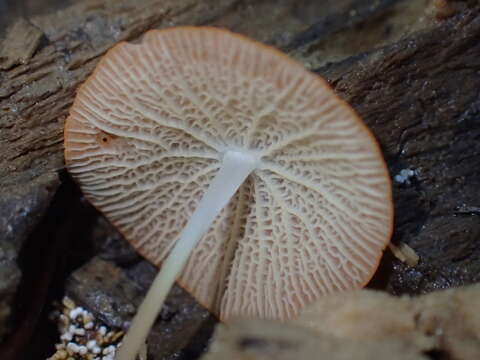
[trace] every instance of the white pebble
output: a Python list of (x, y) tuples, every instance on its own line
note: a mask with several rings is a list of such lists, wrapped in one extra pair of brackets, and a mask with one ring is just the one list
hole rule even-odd
[(94, 346), (92, 350), (91, 351), (95, 354), (100, 354), (101, 352), (101, 348), (98, 346)]
[(69, 315), (72, 320), (74, 320), (82, 313), (83, 309), (81, 307), (77, 307), (77, 308), (71, 310)]
[(397, 176), (396, 174), (394, 178), (396, 182), (403, 183), (404, 181), (404, 177), (398, 174)]
[(73, 336), (71, 332), (68, 331), (61, 336), (61, 340), (70, 341), (72, 340)]
[(84, 346), (82, 345), (78, 347), (78, 353), (81, 355), (86, 355), (88, 351), (88, 349)]
[(115, 352), (115, 346), (111, 345), (107, 346), (109, 347), (104, 348), (104, 351), (103, 349), (102, 354), (107, 355)]
[(101, 334), (99, 335), (105, 336), (105, 335), (107, 332), (107, 330), (105, 326), (100, 326), (99, 330), (97, 331)]
[(410, 184), (410, 182), (411, 178), (417, 176), (418, 174), (417, 170), (407, 169), (402, 169), (398, 174), (394, 176), (394, 180), (399, 183), (403, 183)]
[(75, 329), (75, 332), (74, 332), (76, 335), (83, 336), (85, 335), (85, 329), (79, 328)]
[(72, 342), (69, 342), (67, 345), (67, 350), (69, 350), (74, 353), (78, 353), (79, 349), (79, 346), (76, 344)]
[(87, 348), (91, 350), (92, 349), (97, 346), (96, 340), (89, 340), (86, 345)]
[(84, 326), (85, 329), (92, 329), (94, 325), (94, 323), (90, 321), (91, 322), (87, 322)]

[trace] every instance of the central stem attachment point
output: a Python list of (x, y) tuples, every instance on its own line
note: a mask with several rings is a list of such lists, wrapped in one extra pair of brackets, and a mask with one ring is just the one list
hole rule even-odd
[(185, 227), (182, 231), (174, 247), (162, 265), (161, 271), (156, 276), (143, 302), (140, 306), (127, 333), (124, 338), (116, 356), (115, 360), (134, 360), (140, 348), (145, 341), (149, 331), (159, 313), (164, 301), (177, 277), (182, 270), (196, 244), (209, 229), (216, 218), (248, 176), (258, 166), (258, 159), (250, 153), (239, 150), (231, 150), (224, 153), (220, 169), (206, 191)]

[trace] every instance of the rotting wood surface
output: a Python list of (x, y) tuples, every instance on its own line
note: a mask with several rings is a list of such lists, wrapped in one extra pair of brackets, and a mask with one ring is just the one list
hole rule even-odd
[(410, 268), (396, 262), (387, 281), (392, 292), (399, 293), (421, 293), (480, 281), (480, 219), (477, 212), (467, 211), (480, 205), (480, 34), (480, 19), (478, 8), (463, 13), (431, 31), (410, 38), (383, 49), (319, 70), (332, 84), (337, 92), (352, 104), (376, 135), (383, 148), (392, 176), (400, 173), (403, 168), (415, 171), (412, 179), (403, 183), (394, 180), (394, 195), (396, 214), (394, 242), (402, 241), (414, 249), (420, 258), (419, 265)]
[[(0, 295), (0, 337), (5, 329), (5, 321), (21, 275), (16, 263), (19, 250), (26, 239), (34, 234), (33, 230), (45, 214), (59, 185), (58, 170), (63, 169), (63, 124), (77, 88), (91, 72), (100, 56), (118, 41), (134, 39), (150, 28), (171, 26), (177, 24), (199, 24), (208, 22), (226, 11), (234, 4), (235, 0), (212, 0), (199, 2), (195, 0), (147, 0), (139, 2), (131, 0), (82, 0), (67, 8), (26, 19), (10, 20), (11, 26), (2, 37), (0, 44)], [(44, 299), (38, 299), (32, 304), (39, 304), (41, 310)], [(49, 241), (49, 239), (34, 239), (31, 241)], [(35, 319), (26, 319), (31, 322), (35, 324)]]
[[(395, 181), (396, 223), (394, 241), (407, 243), (420, 257), (419, 265), (411, 268), (387, 256), (372, 286), (386, 288), (397, 293), (414, 293), (480, 281), (480, 224), (478, 212), (465, 210), (480, 207), (480, 41), (480, 9), (472, 7), (444, 21), (433, 21), (421, 32), (399, 41), (402, 30), (395, 30), (406, 10), (400, 7), (408, 4), (409, 16), (425, 17), (418, 0), (385, 0), (377, 2), (362, 0), (323, 1), (321, 6), (311, 0), (293, 1), (212, 0), (200, 2), (192, 0), (149, 0), (139, 3), (133, 0), (84, 0), (59, 12), (35, 17), (23, 22), (27, 47), (14, 58), (9, 58), (0, 50), (0, 128), (0, 201), (0, 246), (6, 243), (17, 250), (40, 220), (59, 185), (57, 170), (63, 167), (62, 139), (63, 123), (78, 87), (93, 69), (101, 55), (118, 41), (137, 39), (145, 30), (183, 24), (209, 24), (226, 27), (279, 47), (327, 78), (339, 94), (352, 104), (372, 129), (383, 148), (393, 177), (405, 169), (412, 169), (415, 175), (401, 184)], [(376, 50), (370, 49), (381, 44), (387, 46)], [(363, 41), (359, 41), (358, 33), (365, 34)]]

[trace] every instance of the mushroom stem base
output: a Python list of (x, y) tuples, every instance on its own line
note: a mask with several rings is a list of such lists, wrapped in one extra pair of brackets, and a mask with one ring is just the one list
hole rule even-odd
[(248, 176), (257, 167), (257, 160), (254, 156), (238, 151), (226, 151), (220, 169), (181, 233), (177, 242), (169, 255), (164, 262), (160, 271), (155, 278), (143, 302), (140, 306), (127, 333), (124, 338), (116, 356), (115, 360), (134, 360), (141, 346), (145, 341), (149, 331), (153, 324), (173, 284), (186, 263), (193, 249), (200, 239), (208, 230), (216, 218)]

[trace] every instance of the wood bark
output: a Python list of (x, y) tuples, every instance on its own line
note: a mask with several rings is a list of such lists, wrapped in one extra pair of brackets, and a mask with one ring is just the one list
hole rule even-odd
[(375, 134), (382, 146), (392, 176), (399, 174), (403, 168), (416, 172), (411, 181), (400, 183), (394, 180), (394, 195), (396, 214), (396, 223), (393, 241), (407, 243), (420, 257), (420, 264), (414, 268), (392, 263), (391, 274), (387, 281), (392, 291), (414, 293), (478, 282), (480, 278), (480, 227), (478, 208), (480, 201), (480, 63), (480, 19), (477, 7), (444, 22), (435, 28), (376, 51), (318, 70), (328, 79), (338, 93), (351, 103)]
[[(480, 191), (480, 9), (475, 3), (465, 2), (446, 19), (435, 19), (435, 10), (419, 0), (382, 0), (373, 3), (369, 0), (326, 0), (321, 2), (310, 0), (208, 0), (204, 1), (188, 0), (84, 0), (59, 11), (20, 20), (11, 27), (0, 46), (0, 246), (10, 272), (15, 267), (16, 253), (48, 210), (53, 196), (61, 184), (58, 175), (63, 169), (63, 124), (78, 87), (92, 71), (101, 56), (119, 40), (137, 41), (145, 30), (183, 24), (198, 25), (205, 24), (226, 27), (282, 49), (314, 71), (326, 77), (336, 91), (355, 108), (372, 130), (382, 146), (394, 183), (396, 222), (393, 242), (407, 244), (421, 257), (418, 266), (410, 267), (386, 255), (372, 287), (386, 288), (395, 293), (415, 293), (480, 281)], [(19, 278), (18, 271), (3, 296), (10, 303)], [(401, 170), (411, 170), (412, 176), (403, 179)]]

